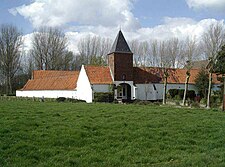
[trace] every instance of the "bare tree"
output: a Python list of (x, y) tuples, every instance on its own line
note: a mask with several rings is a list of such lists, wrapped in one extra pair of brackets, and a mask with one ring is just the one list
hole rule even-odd
[(191, 62), (192, 61), (187, 61), (186, 68), (187, 69), (186, 74), (185, 87), (184, 92), (182, 105), (185, 106), (187, 93), (188, 89), (189, 80), (191, 75), (190, 71), (192, 67)]
[(185, 61), (186, 59), (186, 62), (185, 67), (187, 71), (186, 72), (185, 88), (183, 97), (183, 101), (182, 105), (185, 105), (186, 101), (186, 96), (187, 96), (189, 80), (191, 75), (191, 72), (190, 72), (192, 68), (192, 61), (198, 56), (199, 52), (198, 46), (195, 38), (187, 37), (187, 39), (185, 41), (183, 47), (184, 45), (183, 52), (183, 56), (182, 56)]
[(179, 42), (178, 38), (173, 38), (167, 41), (167, 49), (168, 55), (171, 62), (171, 65), (174, 69), (176, 66), (177, 61), (176, 61), (179, 55)]
[(149, 45), (147, 41), (142, 41), (144, 42), (140, 42), (138, 51), (139, 55), (139, 60), (142, 67), (146, 67), (148, 65), (146, 64), (151, 65), (152, 65), (151, 58), (149, 56)]
[(79, 54), (77, 58), (79, 58), (80, 59), (82, 64), (87, 64), (102, 65), (106, 64), (106, 56), (109, 52), (111, 45), (111, 40), (107, 38), (103, 38), (96, 36), (91, 37), (93, 36), (88, 35), (80, 40), (78, 44), (78, 48)]
[(134, 64), (136, 67), (139, 66), (139, 62), (140, 58), (139, 53), (139, 41), (137, 40), (133, 40), (129, 42), (130, 49), (132, 50), (134, 59)]
[(67, 46), (67, 40), (64, 33), (59, 29), (50, 27), (44, 27), (46, 28), (41, 28), (36, 32), (34, 34), (32, 43), (33, 45), (31, 51), (31, 53), (35, 60), (35, 62), (37, 69), (44, 70), (42, 69), (51, 70), (57, 70), (62, 69), (64, 68), (63, 61), (67, 52), (68, 52), (66, 48)]
[(167, 57), (168, 52), (167, 54), (167, 50), (166, 46), (165, 41), (161, 41), (159, 44), (159, 53), (160, 61), (160, 65), (162, 69), (163, 75), (164, 88), (163, 89), (163, 104), (166, 104), (166, 100), (167, 84), (167, 80), (169, 76), (168, 69), (170, 66), (171, 62), (168, 56)]
[(159, 67), (160, 65), (159, 61), (160, 59), (158, 56), (158, 41), (157, 40), (153, 40), (151, 41), (150, 42), (150, 52), (151, 58), (152, 66), (156, 66)]
[(6, 86), (5, 90), (6, 94), (11, 94), (12, 92), (12, 80), (20, 66), (20, 60), (21, 54), (20, 50), (22, 46), (23, 42), (22, 38), (22, 34), (15, 26), (11, 25), (1, 25), (0, 30), (0, 65), (2, 72), (3, 75), (5, 79), (5, 84)]
[(222, 23), (216, 23), (210, 25), (208, 30), (204, 33), (202, 41), (203, 48), (205, 55), (209, 60), (208, 68), (209, 72), (209, 83), (207, 99), (207, 108), (210, 108), (211, 88), (212, 88), (212, 75), (214, 67), (213, 65), (215, 62), (216, 57), (217, 53), (225, 42), (225, 32), (224, 27)]

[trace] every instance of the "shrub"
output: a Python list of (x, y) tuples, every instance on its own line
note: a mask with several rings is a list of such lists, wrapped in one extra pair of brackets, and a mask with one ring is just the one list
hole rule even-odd
[(175, 95), (174, 99), (177, 100), (181, 100), (181, 97), (179, 95)]
[(178, 89), (170, 89), (169, 91), (168, 89), (168, 93), (172, 99), (173, 98), (177, 95), (178, 95)]
[(191, 105), (191, 107), (198, 108), (200, 108), (200, 104), (197, 102), (192, 102)]
[[(180, 100), (183, 99), (184, 91), (184, 89), (171, 89), (167, 91), (169, 92), (168, 93), (171, 98), (176, 100)], [(191, 90), (188, 90), (187, 93), (187, 98), (190, 98), (191, 100), (195, 100), (194, 99), (196, 95), (195, 96), (195, 91)]]
[(95, 92), (94, 95), (94, 102), (110, 102), (110, 103), (114, 101), (114, 94), (111, 92), (101, 93), (103, 92)]
[(179, 100), (178, 102), (177, 100), (175, 103), (176, 106), (179, 106), (180, 104)]
[(222, 102), (221, 98), (217, 95), (212, 95), (210, 101), (211, 99), (211, 107), (214, 107), (212, 108), (220, 106)]
[(207, 100), (206, 98), (202, 98), (200, 101), (201, 104), (206, 104)]
[(68, 98), (67, 97), (66, 102), (76, 103), (83, 102), (87, 102), (85, 100), (75, 99), (71, 98)]
[(190, 98), (190, 100), (194, 100), (196, 96), (196, 95), (194, 90), (188, 90), (187, 95), (188, 98)]
[(150, 101), (140, 100), (137, 99), (133, 101), (133, 104), (144, 105), (154, 104)]
[(59, 97), (55, 100), (58, 102), (65, 102), (66, 98), (64, 97)]
[(178, 89), (178, 94), (181, 100), (182, 98), (183, 100), (184, 90), (184, 89), (180, 89), (179, 91)]

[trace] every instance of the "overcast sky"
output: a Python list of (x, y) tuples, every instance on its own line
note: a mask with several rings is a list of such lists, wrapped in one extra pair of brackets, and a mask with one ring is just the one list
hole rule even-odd
[(224, 25), (225, 11), (225, 0), (0, 0), (0, 24), (7, 23), (13, 24), (22, 29), (26, 40), (26, 46), (30, 48), (30, 38), (34, 29), (44, 25), (45, 26), (61, 27), (65, 32), (69, 40), (70, 44), (69, 46), (71, 50), (76, 51), (76, 44), (79, 39), (87, 34), (98, 35), (114, 39), (120, 27), (128, 40), (136, 39), (140, 40), (161, 39), (167, 39), (171, 37), (175, 37), (184, 38), (188, 35), (200, 38), (202, 34), (212, 22), (222, 22)]

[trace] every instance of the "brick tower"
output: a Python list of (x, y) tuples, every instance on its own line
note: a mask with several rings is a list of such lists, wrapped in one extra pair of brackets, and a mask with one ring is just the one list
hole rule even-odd
[(121, 30), (120, 30), (114, 42), (110, 52), (108, 55), (108, 63), (114, 79), (114, 81), (133, 81), (133, 54), (130, 49), (125, 39)]

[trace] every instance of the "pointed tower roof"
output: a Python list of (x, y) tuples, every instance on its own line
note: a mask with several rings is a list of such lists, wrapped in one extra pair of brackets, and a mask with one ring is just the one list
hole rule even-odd
[(132, 53), (125, 39), (121, 30), (120, 30), (114, 42), (110, 51), (110, 53)]

